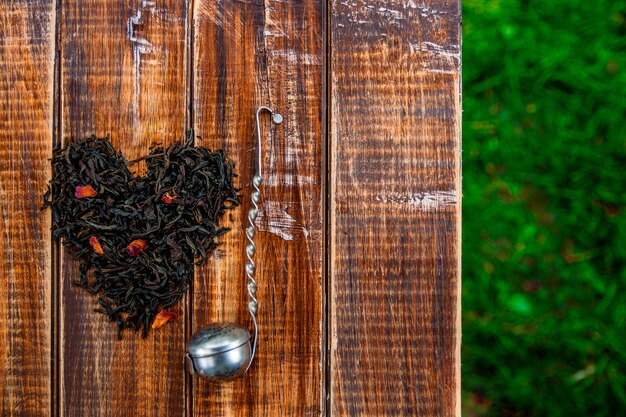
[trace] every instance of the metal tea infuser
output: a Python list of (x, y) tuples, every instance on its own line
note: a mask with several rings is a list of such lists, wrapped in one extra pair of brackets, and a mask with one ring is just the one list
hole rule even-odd
[(261, 169), (261, 134), (259, 116), (262, 111), (266, 111), (271, 114), (273, 123), (278, 124), (282, 123), (283, 117), (268, 107), (262, 106), (256, 112), (257, 151), (256, 166), (256, 171), (252, 181), (251, 202), (252, 206), (248, 212), (248, 226), (245, 233), (248, 241), (246, 248), (247, 261), (245, 269), (248, 280), (247, 289), (249, 297), (248, 308), (254, 327), (254, 336), (252, 340), (249, 331), (243, 326), (233, 323), (226, 323), (222, 322), (212, 323), (195, 333), (187, 343), (185, 356), (189, 371), (192, 375), (197, 374), (207, 379), (215, 381), (230, 379), (243, 375), (251, 365), (255, 354), (258, 336), (258, 328), (256, 318), (258, 304), (255, 294), (257, 290), (257, 284), (254, 278), (256, 267), (253, 259), (256, 249), (253, 239), (255, 234), (254, 222), (259, 212), (258, 204), (262, 195), (259, 188), (262, 182)]

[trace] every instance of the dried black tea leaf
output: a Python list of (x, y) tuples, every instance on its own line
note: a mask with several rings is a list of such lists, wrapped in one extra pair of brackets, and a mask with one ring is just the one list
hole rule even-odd
[[(44, 207), (51, 207), (54, 238), (63, 240), (63, 244), (80, 260), (79, 276), (73, 283), (98, 296), (98, 311), (117, 324), (119, 338), (125, 328), (141, 330), (144, 338), (159, 311), (168, 311), (179, 302), (193, 278), (194, 264), (203, 264), (218, 244), (218, 238), (229, 230), (218, 224), (224, 212), (239, 205), (238, 189), (233, 186), (234, 166), (221, 149), (214, 152), (206, 148), (193, 146), (193, 134), (189, 132), (186, 142), (178, 142), (165, 149), (154, 145), (147, 156), (129, 162), (111, 144), (108, 138), (92, 137), (75, 142), (68, 142), (62, 149), (55, 149), (53, 156), (53, 177), (44, 198)], [(146, 174), (134, 177), (127, 166), (142, 160), (146, 160)]]

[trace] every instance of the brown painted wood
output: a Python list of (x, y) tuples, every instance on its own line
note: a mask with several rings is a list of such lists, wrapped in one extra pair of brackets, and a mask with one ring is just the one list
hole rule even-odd
[[(0, 3), (0, 183), (0, 271), (0, 415), (33, 416), (201, 416), (440, 416), (459, 415), (460, 57), (459, 2), (329, 1), (328, 34), (324, 33), (323, 1), (162, 1), (63, 0), (57, 28), (54, 1)], [(182, 318), (144, 338), (130, 333), (117, 342), (115, 327), (93, 311), (95, 299), (69, 283), (77, 276), (76, 263), (62, 251), (59, 261), (59, 282), (54, 282), (49, 212), (38, 210), (48, 177), (55, 120), (62, 140), (108, 133), (129, 159), (144, 155), (153, 139), (168, 144), (181, 137), (187, 124), (194, 126), (201, 145), (224, 148), (237, 163), (244, 204), (234, 214), (220, 252), (197, 272), (192, 295), (181, 302)], [(264, 115), (264, 176), (262, 213), (257, 222), (260, 343), (258, 357), (245, 378), (219, 385), (185, 377), (182, 354), (185, 340), (193, 331), (216, 319), (249, 324), (246, 308), (244, 234), (254, 156), (254, 109), (266, 103), (286, 116), (283, 126), (271, 126)], [(324, 42), (329, 39), (329, 150), (324, 150)], [(324, 231), (324, 158), (330, 162), (328, 226)], [(54, 87), (55, 30), (58, 37), (60, 73)], [(324, 289), (323, 252), (328, 253), (328, 296)], [(59, 106), (58, 121), (53, 118), (55, 97)]]
[(49, 159), (52, 148), (55, 17), (53, 1), (34, 1), (26, 3), (0, 3), (0, 285), (0, 416), (49, 416), (52, 394), (51, 374), (52, 336), (52, 310), (50, 214), (40, 210), (43, 193), (51, 171)]
[(223, 148), (234, 158), (239, 173), (244, 205), (233, 212), (232, 231), (223, 238), (222, 256), (211, 259), (208, 265), (197, 272), (193, 300), (193, 328), (197, 329), (213, 321), (232, 321), (251, 326), (247, 311), (246, 279), (244, 272), (244, 228), (248, 208), (254, 156), (254, 112), (259, 105), (270, 105), (283, 114), (285, 121), (280, 127), (271, 127), (267, 115), (263, 116), (264, 170), (263, 197), (256, 238), (260, 337), (257, 357), (248, 374), (242, 379), (218, 385), (194, 379), (193, 416), (317, 416), (321, 414), (323, 401), (322, 324), (323, 289), (322, 274), (322, 120), (321, 115), (323, 62), (322, 1), (222, 1), (196, 0), (194, 14), (194, 125), (203, 145)]
[[(165, 145), (183, 137), (186, 121), (186, 46), (188, 5), (186, 1), (163, 0), (159, 1), (65, 0), (61, 2), (60, 35), (62, 91), (62, 140), (72, 140), (92, 134), (100, 135), (111, 134), (112, 142), (130, 159), (145, 155), (151, 142), (158, 141)], [(96, 299), (70, 283), (77, 275), (76, 264), (68, 254), (62, 256), (60, 335), (60, 416), (184, 416), (186, 407), (184, 363), (185, 315), (175, 322), (149, 334), (147, 339), (142, 339), (140, 333), (126, 332), (122, 341), (116, 340), (116, 327), (94, 311)], [(187, 304), (184, 299), (178, 308), (184, 313)]]
[(330, 410), (332, 416), (459, 416), (459, 317), (460, 121), (460, 28), (459, 5), (457, 1), (432, 0), (428, 1), (332, 0), (330, 4), (331, 59), (330, 84), (331, 195), (330, 200), (330, 359), (331, 373)]

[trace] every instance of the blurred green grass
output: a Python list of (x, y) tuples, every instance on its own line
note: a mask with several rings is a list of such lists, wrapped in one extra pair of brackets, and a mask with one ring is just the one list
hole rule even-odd
[(589, 1), (563, 0), (463, 0), (463, 86), (464, 90), (463, 165), (464, 190), (463, 211), (463, 410), (465, 416), (626, 416), (626, 125), (626, 1), (599, 0)]

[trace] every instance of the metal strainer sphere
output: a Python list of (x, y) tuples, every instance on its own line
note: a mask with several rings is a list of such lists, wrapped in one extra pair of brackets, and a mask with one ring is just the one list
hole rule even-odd
[(247, 369), (250, 363), (252, 353), (250, 339), (250, 334), (247, 329), (233, 323), (212, 323), (198, 332), (188, 341), (185, 354), (190, 374), (196, 373), (209, 380), (222, 380), (235, 378), (243, 374)]

